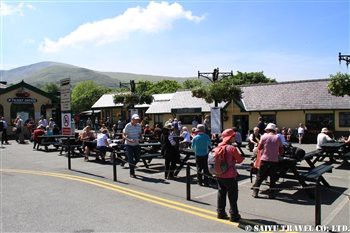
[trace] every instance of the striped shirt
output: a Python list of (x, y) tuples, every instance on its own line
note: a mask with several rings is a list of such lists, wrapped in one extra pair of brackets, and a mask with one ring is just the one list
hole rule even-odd
[(139, 142), (142, 130), (141, 128), (141, 124), (137, 123), (136, 125), (133, 125), (129, 122), (125, 127), (123, 131), (123, 132), (126, 136), (129, 139), (133, 139), (137, 140), (135, 142), (131, 142), (127, 140), (125, 140), (125, 145), (129, 145), (134, 146), (139, 145)]

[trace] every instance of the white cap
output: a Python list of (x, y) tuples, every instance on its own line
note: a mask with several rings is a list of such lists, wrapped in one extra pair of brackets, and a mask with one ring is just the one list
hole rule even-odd
[(137, 114), (133, 114), (131, 118), (132, 119), (140, 119), (139, 115)]
[(268, 123), (268, 124), (265, 129), (266, 130), (271, 130), (276, 131), (276, 125), (272, 123)]

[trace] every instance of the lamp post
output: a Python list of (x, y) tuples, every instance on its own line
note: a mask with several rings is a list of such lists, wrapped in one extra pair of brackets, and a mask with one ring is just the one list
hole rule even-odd
[[(216, 68), (212, 71), (214, 72), (202, 72), (198, 71), (198, 79), (201, 77), (208, 79), (211, 83), (215, 83), (219, 82), (223, 79), (230, 76), (233, 76), (233, 72), (219, 72), (219, 68)], [(214, 112), (217, 112), (215, 110), (211, 112), (211, 117), (212, 131), (213, 129), (213, 125), (217, 125), (217, 127), (215, 135), (217, 140), (218, 138), (218, 133), (222, 131), (223, 127), (223, 119), (222, 114), (222, 110), (220, 107), (219, 112), (219, 116), (220, 114), (219, 121), (217, 124), (213, 124), (212, 119), (213, 121), (213, 116)], [(218, 100), (216, 99), (214, 99), (214, 105), (216, 107), (211, 109), (218, 109)]]
[[(214, 83), (218, 82), (223, 79), (230, 76), (233, 76), (233, 71), (229, 72), (219, 72), (219, 68), (216, 68), (212, 71), (214, 72), (202, 72), (198, 71), (198, 80), (201, 77), (203, 77), (207, 79), (212, 83)], [(214, 99), (215, 107), (218, 107), (218, 101)]]
[(346, 64), (347, 68), (350, 63), (350, 55), (342, 55), (340, 51), (339, 53), (339, 58), (338, 56), (339, 61), (339, 65), (340, 64), (342, 60), (346, 62)]

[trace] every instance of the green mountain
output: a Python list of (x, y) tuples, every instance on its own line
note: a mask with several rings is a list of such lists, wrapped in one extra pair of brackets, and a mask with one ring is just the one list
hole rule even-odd
[(91, 80), (101, 85), (108, 87), (119, 87), (120, 82), (127, 83), (131, 80), (139, 81), (140, 80), (158, 81), (163, 80), (174, 80), (181, 82), (191, 78), (186, 78), (162, 76), (158, 76), (137, 74), (116, 72), (104, 72), (96, 71), (63, 63), (51, 62), (40, 62), (32, 65), (24, 66), (9, 70), (0, 70), (0, 80), (9, 82), (7, 84), (14, 84), (23, 80), (27, 83), (40, 87), (46, 83), (59, 83), (61, 79), (70, 78), (72, 85), (74, 85), (82, 81)]

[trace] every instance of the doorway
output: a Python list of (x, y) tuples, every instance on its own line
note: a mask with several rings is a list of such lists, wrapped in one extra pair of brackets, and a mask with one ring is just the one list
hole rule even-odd
[(249, 127), (249, 116), (247, 115), (234, 115), (233, 118), (233, 126), (237, 127), (238, 131), (240, 132), (242, 136), (242, 140), (245, 141), (248, 135)]

